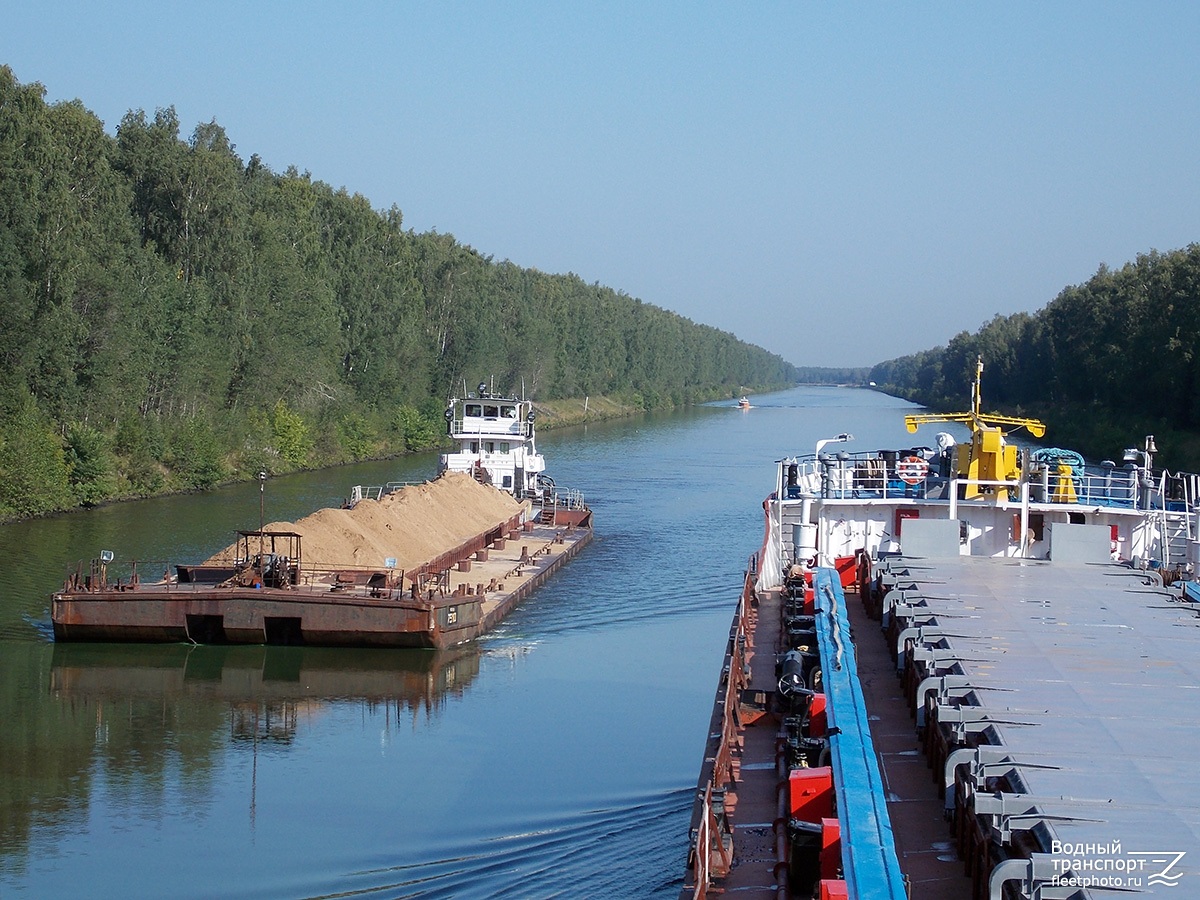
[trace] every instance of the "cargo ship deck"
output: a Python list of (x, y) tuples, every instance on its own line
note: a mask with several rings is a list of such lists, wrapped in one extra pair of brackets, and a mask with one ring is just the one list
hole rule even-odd
[(882, 599), (882, 622), (910, 712), (951, 825), (954, 844), (975, 884), (973, 897), (1089, 897), (1115, 890), (1169, 895), (1182, 879), (1193, 884), (1200, 871), (1200, 786), (1190, 773), (1189, 760), (1200, 737), (1195, 711), (1200, 708), (1200, 607), (1194, 582), (1166, 589), (1157, 573), (1115, 564), (952, 557), (928, 560), (892, 559), (879, 574), (892, 585)]
[(907, 434), (938, 421), (969, 425), (970, 442), (939, 432), (932, 447), (827, 452), (855, 438), (846, 432), (816, 441), (812, 454), (776, 460), (775, 490), (765, 499), (763, 548), (751, 558), (728, 643), (693, 814), (683, 899), (728, 892), (770, 898), (1078, 900), (1120, 893), (1167, 894), (1200, 876), (1200, 787), (1189, 771), (1190, 751), (1200, 740), (1200, 583), (1200, 475), (1154, 469), (1154, 435), (1114, 460), (1089, 463), (1072, 449), (1019, 447), (1006, 436), (1018, 429), (1040, 439), (1047, 429), (1041, 421), (983, 412), (979, 358), (969, 412), (906, 414)]
[[(810, 607), (821, 652), (822, 709), (808, 708), (802, 731), (831, 748), (818, 765), (794, 767), (797, 733), (782, 695), (780, 659), (797, 618), (785, 590), (753, 591), (750, 577), (733, 623), (693, 825), (694, 852), (682, 898), (722, 893), (767, 897), (1009, 898), (1096, 898), (1117, 890), (1171, 897), (1200, 874), (1200, 787), (1189, 772), (1190, 749), (1200, 741), (1200, 653), (1200, 586), (1190, 582), (1165, 589), (1157, 573), (1108, 563), (981, 558), (947, 554), (940, 558), (891, 557), (882, 561), (864, 597), (843, 594), (835, 570), (817, 569)], [(831, 610), (844, 614), (850, 638), (838, 637)], [(839, 687), (834, 656), (840, 652), (848, 686)]]

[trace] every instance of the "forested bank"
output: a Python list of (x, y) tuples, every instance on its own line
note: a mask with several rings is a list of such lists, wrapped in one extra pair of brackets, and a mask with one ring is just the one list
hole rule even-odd
[(186, 141), (173, 109), (128, 113), (111, 136), (81, 102), (46, 104), (40, 84), (20, 84), (7, 66), (0, 71), (0, 518), (30, 515), (118, 498), (209, 486), (222, 480), (372, 458), (435, 445), (442, 437), (445, 398), (482, 379), (544, 399), (606, 395), (634, 409), (672, 406), (795, 382), (796, 369), (781, 357), (602, 285), (495, 260), (445, 234), (405, 231), (399, 208), (375, 211), (367, 198), (334, 188), (292, 168), (276, 174), (256, 154), (243, 161), (218, 123), (200, 124)]
[(1067, 287), (1039, 312), (996, 317), (975, 333), (961, 333), (944, 346), (875, 365), (870, 376), (882, 389), (940, 410), (968, 408), (977, 357), (983, 358), (982, 397), (987, 409), (1043, 418), (1048, 424), (1047, 442), (1075, 448), (1094, 458), (1119, 458), (1122, 448), (1141, 446), (1145, 434), (1156, 434), (1157, 464), (1176, 469), (1200, 470), (1200, 244), (1176, 251), (1147, 253), (1115, 271), (1104, 266), (1084, 284)]
[(864, 386), (868, 383), (871, 369), (867, 367), (813, 367), (799, 366), (797, 370), (797, 379), (800, 383), (807, 384)]

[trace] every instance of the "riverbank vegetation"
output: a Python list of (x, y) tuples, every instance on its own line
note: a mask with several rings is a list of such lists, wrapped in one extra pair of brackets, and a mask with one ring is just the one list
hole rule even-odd
[(405, 231), (400, 209), (374, 210), (366, 197), (333, 188), (294, 168), (276, 174), (255, 154), (244, 162), (216, 121), (199, 125), (185, 141), (173, 109), (127, 113), (113, 135), (78, 101), (46, 105), (40, 84), (21, 85), (6, 66), (0, 71), (0, 518), (26, 516), (114, 499), (205, 487), (230, 479), (354, 461), (436, 446), (444, 435), (442, 412), (447, 397), (484, 379), (540, 399), (589, 398), (590, 408), (651, 409), (795, 383), (797, 370), (779, 356), (575, 274), (552, 275), (487, 256), (446, 234)]
[(798, 381), (803, 384), (824, 385), (865, 386), (869, 383), (871, 369), (867, 367), (810, 367), (800, 366), (797, 371)]
[(881, 389), (942, 411), (968, 408), (977, 357), (983, 358), (982, 397), (988, 409), (1041, 418), (1048, 424), (1047, 441), (1075, 448), (1093, 458), (1119, 458), (1123, 448), (1141, 446), (1145, 435), (1154, 434), (1159, 452), (1155, 462), (1168, 468), (1200, 470), (1200, 244), (1170, 252), (1150, 252), (1114, 271), (1103, 265), (1085, 284), (1067, 287), (1039, 312), (995, 317), (973, 334), (962, 332), (944, 346), (875, 365), (870, 376)]

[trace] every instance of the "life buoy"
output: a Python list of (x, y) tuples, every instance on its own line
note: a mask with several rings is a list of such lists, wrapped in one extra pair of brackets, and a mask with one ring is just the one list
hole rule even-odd
[(914, 485), (922, 481), (927, 477), (929, 469), (928, 464), (923, 458), (916, 456), (906, 456), (897, 463), (896, 470), (898, 477), (907, 484)]

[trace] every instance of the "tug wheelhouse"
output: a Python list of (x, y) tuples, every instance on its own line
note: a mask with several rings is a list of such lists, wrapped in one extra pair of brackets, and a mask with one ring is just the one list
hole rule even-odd
[(456, 444), (456, 450), (440, 455), (439, 472), (467, 472), (480, 481), (512, 494), (520, 499), (537, 494), (544, 476), (545, 462), (535, 444), (535, 413), (531, 401), (490, 392), (486, 383), (480, 383), (477, 391), (449, 401), (445, 413), (448, 434)]

